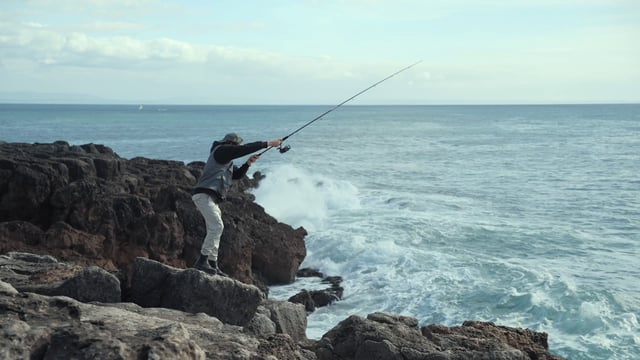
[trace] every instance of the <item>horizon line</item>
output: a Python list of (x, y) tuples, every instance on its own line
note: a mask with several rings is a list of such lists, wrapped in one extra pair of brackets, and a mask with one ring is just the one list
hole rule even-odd
[[(49, 105), (78, 106), (169, 106), (331, 106), (336, 104), (323, 104), (319, 103), (315, 104), (311, 103), (307, 104), (280, 104), (266, 103), (262, 104), (258, 103), (251, 104), (231, 103), (217, 103), (213, 104), (195, 103), (136, 103), (130, 102), (124, 103), (115, 102), (111, 103), (73, 102), (17, 102), (13, 101), (5, 102), (0, 100), (0, 105)], [(386, 104), (346, 104), (342, 106), (358, 107), (359, 106), (448, 106), (565, 106), (588, 105), (640, 105), (640, 102), (563, 102), (553, 103), (534, 102), (530, 103), (438, 103), (430, 104), (426, 103), (420, 104), (403, 103), (395, 104), (390, 103)]]

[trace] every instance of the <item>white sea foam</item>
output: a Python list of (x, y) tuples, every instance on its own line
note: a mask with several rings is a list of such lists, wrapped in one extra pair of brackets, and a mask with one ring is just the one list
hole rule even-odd
[(267, 209), (270, 214), (280, 221), (287, 223), (295, 227), (303, 226), (308, 230), (313, 231), (325, 227), (325, 222), (330, 212), (344, 209), (359, 208), (359, 203), (357, 189), (347, 181), (338, 181), (320, 174), (312, 174), (305, 170), (290, 164), (275, 166), (266, 171), (266, 178), (262, 180), (259, 188), (253, 191), (257, 202)]

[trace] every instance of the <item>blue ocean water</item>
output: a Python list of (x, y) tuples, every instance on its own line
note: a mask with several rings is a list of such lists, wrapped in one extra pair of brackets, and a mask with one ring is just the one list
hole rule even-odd
[[(548, 332), (551, 351), (571, 359), (637, 359), (640, 349), (640, 105), (525, 105), (521, 106), (343, 106), (287, 140), (292, 149), (284, 155), (270, 150), (253, 166), (268, 176), (254, 193), (259, 203), (279, 221), (307, 228), (308, 256), (302, 266), (317, 267), (326, 274), (344, 276), (345, 299), (309, 315), (308, 336), (316, 339), (349, 315), (386, 311), (417, 317), (422, 325), (437, 323), (454, 326), (470, 319)], [(283, 137), (332, 106), (183, 106), (11, 105), (0, 105), (0, 141), (33, 143), (65, 140), (73, 144), (98, 143), (109, 146), (126, 159), (138, 156), (185, 161), (205, 160), (211, 142), (234, 130), (250, 141)], [(311, 280), (301, 280), (296, 285), (272, 287), (270, 297), (284, 299), (303, 287), (319, 286)]]

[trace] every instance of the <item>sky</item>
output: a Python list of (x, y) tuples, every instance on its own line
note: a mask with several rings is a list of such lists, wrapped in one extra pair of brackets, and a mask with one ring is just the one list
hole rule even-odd
[(242, 0), (1, 0), (0, 5), (0, 103), (30, 102), (43, 103), (209, 104), (337, 104), (391, 74), (415, 62), (422, 62), (360, 95), (351, 104), (491, 104), (640, 103), (640, 0)]

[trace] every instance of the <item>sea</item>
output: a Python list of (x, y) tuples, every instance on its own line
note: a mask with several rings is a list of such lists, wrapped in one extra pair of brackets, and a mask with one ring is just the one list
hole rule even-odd
[[(257, 202), (279, 221), (307, 229), (307, 256), (301, 267), (317, 268), (326, 275), (343, 277), (344, 299), (319, 309), (309, 315), (307, 337), (317, 339), (350, 315), (364, 316), (380, 310), (418, 318), (420, 325), (437, 324), (460, 326), (466, 320), (476, 320), (548, 333), (551, 352), (569, 359), (639, 359), (640, 349), (640, 105), (513, 105), (371, 106), (365, 105), (249, 106), (106, 105), (0, 104), (0, 142), (46, 143), (61, 140), (74, 144), (105, 144), (123, 158), (144, 157), (189, 162), (206, 160), (211, 143), (231, 131), (241, 134), (247, 142), (280, 138), (293, 133), (284, 143), (292, 146), (288, 152), (266, 151), (252, 168), (267, 176), (254, 192)], [(269, 297), (283, 301), (300, 290), (326, 287), (314, 278), (299, 278), (294, 284), (271, 287)]]

